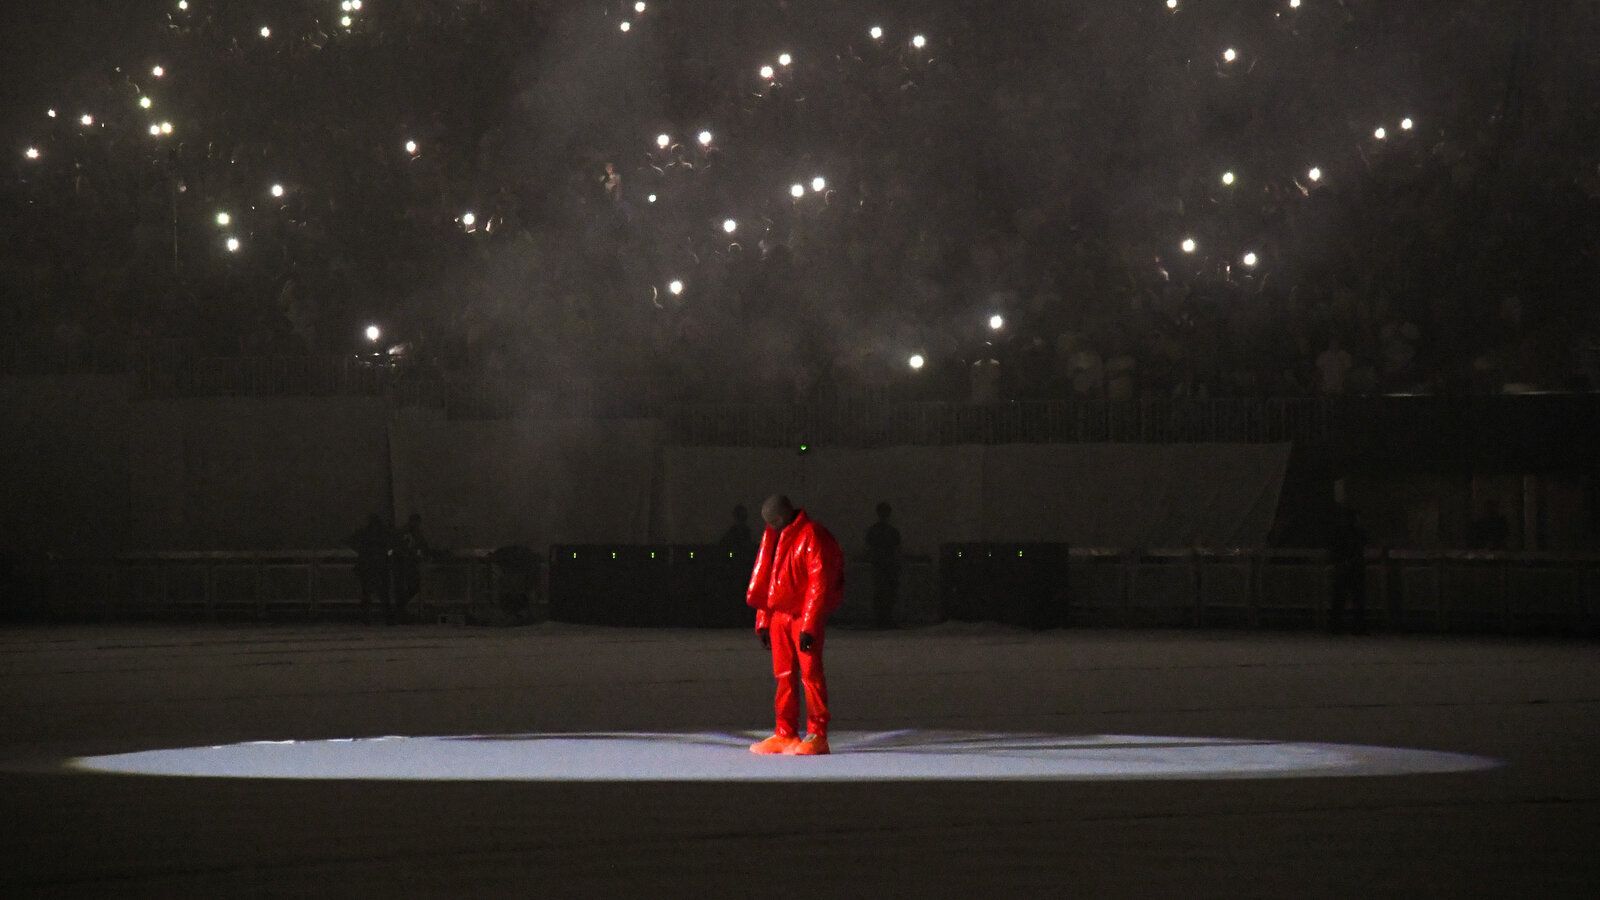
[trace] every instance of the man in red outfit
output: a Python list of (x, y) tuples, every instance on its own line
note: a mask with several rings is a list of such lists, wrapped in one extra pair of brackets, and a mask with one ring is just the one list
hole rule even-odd
[[(826, 733), (829, 717), (822, 655), (826, 620), (840, 605), (843, 595), (843, 558), (838, 543), (824, 527), (810, 519), (802, 509), (796, 509), (786, 496), (775, 495), (764, 502), (761, 516), (767, 522), (747, 592), (747, 604), (756, 610), (756, 631), (764, 646), (771, 649), (776, 688), (776, 725), (774, 735), (749, 747), (752, 752), (762, 754), (820, 755), (829, 753)], [(804, 691), (809, 736), (800, 737), (798, 688)]]

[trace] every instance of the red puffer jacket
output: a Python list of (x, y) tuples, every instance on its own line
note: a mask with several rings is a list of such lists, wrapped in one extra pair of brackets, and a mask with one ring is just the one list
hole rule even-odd
[(770, 612), (781, 612), (800, 619), (802, 631), (819, 634), (827, 619), (841, 604), (843, 597), (843, 556), (837, 541), (823, 526), (810, 520), (802, 508), (791, 523), (780, 532), (770, 527), (765, 529), (747, 592), (747, 604), (757, 610), (756, 630), (767, 628)]

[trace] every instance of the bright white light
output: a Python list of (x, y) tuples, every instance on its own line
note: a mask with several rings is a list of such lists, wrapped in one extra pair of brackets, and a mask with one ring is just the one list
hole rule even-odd
[(341, 17), (340, 22), (341, 26), (349, 29), (352, 25), (353, 21), (352, 16), (346, 15)]
[(28, 147), (24, 153), (25, 157), (30, 160), (37, 160), (40, 156), (40, 151), (35, 147)]
[(1401, 130), (1413, 130), (1414, 122), (1410, 117), (1402, 119), (1400, 123)]
[[(836, 752), (828, 766), (778, 765), (745, 750), (760, 734), (732, 732), (527, 733), (489, 741), (472, 735), (364, 737), (293, 741), (256, 741), (72, 758), (65, 767), (73, 771), (164, 777), (292, 780), (303, 785), (320, 779), (348, 783), (437, 782), (575, 784), (638, 782), (683, 782), (793, 785), (797, 782), (969, 782), (1015, 779), (1013, 783), (1085, 781), (1224, 780), (1385, 776), (1489, 770), (1503, 764), (1494, 759), (1433, 751), (1341, 744), (1286, 743), (1276, 740), (1184, 736), (925, 731), (905, 730), (871, 732), (838, 730), (829, 735)], [(505, 740), (516, 739), (517, 753), (504, 752)]]
[(352, 5), (351, 0), (344, 0), (341, 4), (341, 8), (343, 11), (348, 12), (353, 8)]
[(779, 65), (786, 67), (792, 65), (792, 56), (788, 53), (783, 53), (779, 55), (778, 60)]
[(658, 147), (664, 149), (668, 147), (671, 141), (670, 135), (663, 133), (656, 136), (656, 143)]
[(644, 0), (640, 0), (634, 4), (634, 12), (642, 14), (647, 9), (647, 5)]
[(57, 118), (57, 113), (55, 109), (52, 108), (47, 110), (47, 116), (52, 119)]
[(731, 234), (735, 232), (737, 227), (737, 221), (731, 218), (723, 220), (722, 227), (726, 233)]
[(1236, 180), (1235, 173), (1228, 171), (1221, 176), (1221, 183), (1227, 186), (1232, 186)]
[(93, 126), (94, 120), (91, 114), (83, 114), (80, 118), (80, 124), (86, 127)]
[(1309, 180), (1313, 182), (1317, 182), (1321, 180), (1322, 176), (1322, 171), (1319, 167), (1314, 167), (1309, 170), (1308, 175)]
[(273, 184), (269, 190), (272, 197), (279, 198), (284, 197), (285, 191), (283, 185), (279, 184)]
[(919, 370), (925, 366), (925, 358), (920, 354), (912, 354), (908, 361), (909, 366), (914, 370)]
[(1259, 260), (1257, 254), (1253, 252), (1247, 252), (1242, 258), (1242, 263), (1247, 267), (1255, 267), (1258, 263)]
[(152, 105), (152, 100), (147, 95), (139, 99), (138, 103), (141, 108), (146, 109), (150, 109)]
[(226, 249), (230, 252), (238, 252), (241, 245), (239, 240), (235, 237), (229, 237), (226, 241)]
[(874, 40), (880, 40), (883, 36), (883, 29), (878, 26), (872, 26), (869, 30), (869, 36)]
[(775, 73), (773, 67), (769, 65), (764, 65), (760, 68), (759, 73), (760, 77), (764, 79), (769, 80), (773, 78)]
[(415, 155), (418, 151), (418, 144), (412, 140), (407, 140), (404, 145), (404, 148), (408, 154)]
[(172, 123), (169, 121), (163, 121), (159, 126), (160, 130), (163, 135), (168, 135), (172, 134), (174, 129)]
[(815, 176), (810, 183), (811, 189), (816, 192), (822, 192), (826, 187), (826, 182), (824, 178), (820, 176)]
[(631, 22), (624, 20), (619, 25), (620, 32), (626, 33), (631, 30)]
[(153, 77), (158, 78), (164, 77), (165, 73), (164, 67), (160, 65), (157, 65), (152, 68), (151, 73)]
[(366, 338), (371, 342), (377, 343), (381, 337), (381, 331), (379, 327), (374, 324), (369, 324), (364, 331)]
[(703, 130), (698, 133), (697, 138), (698, 142), (703, 146), (709, 146), (713, 139), (712, 133), (708, 130)]
[(224, 211), (219, 211), (215, 216), (215, 223), (221, 227), (225, 227), (231, 224), (231, 217), (229, 213)]
[(803, 197), (805, 192), (805, 187), (801, 184), (797, 183), (790, 186), (789, 192), (791, 196), (797, 199)]
[(911, 43), (914, 48), (921, 49), (925, 47), (927, 41), (924, 35), (918, 34), (911, 39)]
[(657, 194), (652, 193), (647, 196), (647, 202), (651, 203), (655, 203), (657, 199)]
[(1235, 49), (1230, 47), (1224, 51), (1222, 57), (1225, 62), (1232, 63), (1237, 59), (1237, 53)]
[(1295, 9), (1299, 8), (1301, 4), (1301, 0), (1289, 0), (1289, 7)]
[(988, 324), (991, 329), (997, 331), (1003, 328), (1004, 324), (1004, 318), (999, 314), (992, 314), (988, 320)]
[(259, 31), (260, 36), (265, 39), (271, 37), (271, 29), (267, 26), (262, 26)]
[(681, 295), (684, 289), (684, 283), (680, 280), (675, 279), (668, 284), (668, 291), (674, 295)]
[(186, 11), (188, 8), (188, 4), (187, 0), (180, 0), (177, 4), (177, 8), (181, 11)]
[(161, 132), (160, 126), (156, 124), (151, 124), (148, 129), (150, 136), (160, 136)]
[(1186, 238), (1181, 243), (1181, 248), (1184, 253), (1189, 254), (1196, 252), (1198, 244), (1193, 238)]
[(1374, 138), (1378, 140), (1385, 140), (1387, 136), (1387, 132), (1385, 128), (1380, 126), (1373, 133)]
[(1178, 0), (1166, 0), (1166, 5), (1169, 10), (1176, 10), (1178, 6)]
[(362, 0), (351, 0), (351, 8), (356, 11), (361, 10), (362, 6)]
[(475, 215), (473, 212), (467, 211), (459, 218), (463, 225), (469, 228), (475, 226), (477, 220)]

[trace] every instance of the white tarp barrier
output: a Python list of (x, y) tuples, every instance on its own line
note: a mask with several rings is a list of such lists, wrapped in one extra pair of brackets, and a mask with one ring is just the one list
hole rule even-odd
[(781, 449), (669, 447), (663, 451), (663, 537), (672, 542), (714, 541), (728, 522), (728, 510), (735, 502), (748, 505), (753, 517), (763, 496), (785, 491), (832, 529), (850, 553), (859, 550), (879, 500), (889, 501), (908, 553), (933, 553), (941, 543), (963, 541), (1062, 541), (1077, 545), (1124, 547), (1243, 546), (1264, 544), (1273, 523), (1289, 455), (1289, 445), (1027, 445), (819, 449), (804, 455)]
[(516, 543), (542, 550), (552, 543), (603, 542), (643, 543), (649, 539), (657, 425), (647, 420), (594, 421), (517, 419), (484, 421), (448, 420), (434, 410), (409, 410), (396, 417), (390, 431), (396, 521), (403, 522), (412, 511), (422, 514), (424, 531), (437, 546), (492, 547)]

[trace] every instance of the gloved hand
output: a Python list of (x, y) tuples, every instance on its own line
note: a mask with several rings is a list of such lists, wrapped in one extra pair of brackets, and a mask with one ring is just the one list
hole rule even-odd
[(757, 632), (762, 645), (765, 649), (770, 649), (771, 645), (769, 629), (763, 628)]
[(799, 645), (800, 651), (810, 653), (813, 647), (815, 639), (813, 635), (808, 632), (802, 632), (800, 636)]

